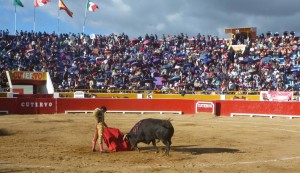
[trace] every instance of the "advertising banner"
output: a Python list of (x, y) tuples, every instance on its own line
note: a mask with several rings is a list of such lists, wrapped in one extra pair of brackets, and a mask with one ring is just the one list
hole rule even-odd
[(201, 112), (210, 112), (214, 113), (214, 103), (212, 102), (207, 102), (199, 101), (197, 102), (196, 103), (196, 111), (195, 111), (196, 113)]
[(9, 71), (10, 76), (12, 81), (17, 80), (39, 80), (37, 81), (41, 80), (45, 81), (47, 78), (47, 73), (43, 72), (37, 72), (21, 71)]
[(260, 100), (263, 101), (291, 101), (293, 97), (293, 92), (286, 92), (282, 91), (284, 92), (274, 91), (261, 91), (260, 94)]
[(23, 114), (51, 114), (55, 113), (56, 108), (55, 99), (49, 98), (18, 98), (13, 106), (18, 112), (16, 113)]

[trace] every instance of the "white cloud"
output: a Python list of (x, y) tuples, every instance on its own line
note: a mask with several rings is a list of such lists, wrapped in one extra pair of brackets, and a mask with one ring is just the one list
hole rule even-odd
[(181, 18), (181, 13), (172, 13), (174, 14), (170, 14), (166, 16), (166, 19), (169, 20), (167, 21), (172, 23), (173, 22), (180, 21), (182, 17)]
[[(147, 33), (152, 33), (160, 36), (163, 34), (175, 34), (186, 33), (190, 36), (195, 35), (199, 33), (204, 34), (218, 35), (220, 37), (227, 37), (224, 32), (224, 28), (237, 27), (257, 27), (259, 33), (268, 31), (279, 32), (294, 30), (296, 33), (300, 33), (300, 27), (297, 23), (300, 16), (300, 1), (296, 0), (253, 0), (249, 1), (241, 0), (150, 0), (109, 0), (105, 1), (101, 0), (91, 0), (101, 7), (94, 12), (88, 12), (86, 20), (86, 30), (87, 34), (93, 33), (100, 34), (106, 34), (114, 32), (119, 33), (125, 33), (132, 37), (144, 36)], [(69, 0), (64, 0), (65, 4), (75, 14), (71, 19), (64, 11), (60, 11), (60, 27), (61, 32), (72, 32), (77, 33), (82, 31), (85, 12), (85, 7), (86, 0), (79, 1)], [(54, 0), (45, 6), (41, 7), (36, 11), (37, 17), (37, 27), (43, 31), (51, 32), (57, 29), (57, 15), (58, 7), (57, 0)], [(33, 0), (21, 0), (25, 7), (23, 8), (17, 8), (18, 22), (18, 28), (25, 29), (32, 28), (33, 12)], [(0, 19), (0, 26), (4, 29), (8, 28), (12, 30), (14, 21), (14, 8), (12, 3), (2, 3), (0, 15), (5, 17), (5, 19)]]
[(111, 0), (114, 4), (114, 8), (115, 8), (120, 11), (124, 13), (127, 13), (131, 11), (131, 7), (122, 0)]
[(155, 29), (159, 31), (163, 31), (165, 28), (165, 24), (163, 23), (158, 23), (155, 28)]

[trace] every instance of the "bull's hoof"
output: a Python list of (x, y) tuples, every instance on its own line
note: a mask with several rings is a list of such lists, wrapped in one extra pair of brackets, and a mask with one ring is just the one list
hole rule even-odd
[(95, 152), (96, 150), (97, 149), (92, 149), (92, 152)]
[(169, 156), (169, 151), (165, 151), (164, 154), (165, 156)]

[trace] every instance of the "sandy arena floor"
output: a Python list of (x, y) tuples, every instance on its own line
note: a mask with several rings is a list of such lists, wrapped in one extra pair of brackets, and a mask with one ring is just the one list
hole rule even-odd
[[(147, 172), (181, 173), (186, 172), (224, 172), (233, 173), (238, 172), (265, 173), (300, 172), (300, 119), (277, 118), (223, 117), (215, 117), (211, 114), (201, 113), (194, 116), (169, 114), (164, 115), (156, 114), (116, 114), (108, 113), (106, 117), (107, 124), (111, 127), (117, 127), (123, 132), (128, 132), (134, 124), (143, 118), (150, 117), (165, 119), (171, 117), (175, 132), (172, 140), (173, 144), (169, 156), (164, 156), (161, 152), (156, 155), (151, 145), (139, 144), (141, 151), (115, 152), (103, 154), (96, 152), (91, 152), (91, 140), (93, 136), (95, 120), (91, 114), (27, 115), (0, 115), (0, 172), (41, 172), (45, 173), (52, 172), (81, 172), (108, 172), (112, 173), (121, 172), (129, 173), (136, 172), (140, 173)], [(158, 143), (159, 148), (163, 149), (163, 143)]]

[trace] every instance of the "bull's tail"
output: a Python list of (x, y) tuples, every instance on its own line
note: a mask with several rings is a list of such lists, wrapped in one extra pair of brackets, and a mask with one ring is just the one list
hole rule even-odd
[(170, 119), (164, 120), (162, 122), (162, 126), (168, 129), (173, 129), (173, 126), (171, 122), (173, 120), (169, 118)]

